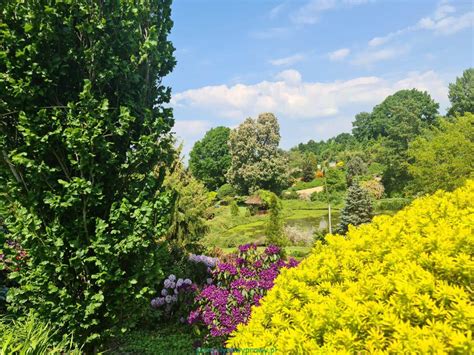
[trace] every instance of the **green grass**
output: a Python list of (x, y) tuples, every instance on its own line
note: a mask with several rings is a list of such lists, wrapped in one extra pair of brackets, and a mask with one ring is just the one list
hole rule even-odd
[[(231, 216), (229, 206), (222, 206), (216, 209), (215, 217), (208, 222), (209, 230), (208, 234), (203, 239), (203, 243), (210, 248), (217, 247), (227, 250), (232, 249), (242, 244), (253, 243), (260, 245), (265, 244), (264, 232), (268, 217), (268, 215), (259, 215), (251, 216), (245, 215), (246, 208), (242, 207), (238, 208), (240, 212), (239, 216)], [(282, 200), (283, 208), (282, 213), (285, 223), (302, 228), (306, 228), (317, 227), (321, 218), (327, 215), (327, 205), (322, 202), (316, 202), (300, 200)], [(337, 219), (337, 208), (333, 208), (334, 215)], [(297, 249), (293, 249), (298, 255)]]
[(189, 327), (185, 325), (179, 326), (165, 324), (163, 328), (154, 331), (142, 330), (138, 330), (132, 331), (120, 337), (107, 353), (112, 354), (185, 354), (194, 354), (197, 352), (193, 347), (194, 338)]
[(324, 185), (324, 180), (322, 179), (315, 179), (309, 182), (299, 181), (295, 183), (292, 187), (292, 188), (296, 190), (300, 190), (312, 188), (322, 186)]

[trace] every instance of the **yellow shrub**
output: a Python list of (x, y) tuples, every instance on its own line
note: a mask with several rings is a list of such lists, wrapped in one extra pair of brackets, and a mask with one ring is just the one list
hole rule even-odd
[(275, 348), (278, 353), (297, 354), (360, 352), (414, 353), (473, 353), (472, 331), (474, 327), (473, 287), (474, 283), (474, 235), (474, 182), (470, 181), (466, 186), (451, 193), (438, 192), (432, 196), (419, 199), (393, 217), (383, 216), (375, 217), (372, 223), (355, 228), (350, 228), (346, 238), (336, 235), (327, 237), (328, 245), (316, 245), (311, 255), (296, 268), (284, 270), (276, 280), (274, 288), (261, 300), (261, 306), (254, 308), (250, 321), (246, 326), (240, 325), (226, 344), (232, 348)]

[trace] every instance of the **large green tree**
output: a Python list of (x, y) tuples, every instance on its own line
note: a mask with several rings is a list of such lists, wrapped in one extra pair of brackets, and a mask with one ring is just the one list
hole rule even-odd
[(450, 120), (441, 118), (439, 127), (434, 127), (418, 137), (410, 144), (408, 151), (409, 161), (408, 170), (413, 179), (410, 185), (410, 189), (413, 194), (431, 193), (439, 189), (451, 191), (463, 185), (467, 179), (474, 178), (474, 115), (469, 112), (464, 115)]
[(406, 165), (408, 144), (425, 129), (431, 126), (435, 123), (438, 112), (439, 104), (434, 101), (427, 92), (413, 89), (409, 90), (401, 90), (389, 96), (380, 104), (375, 107), (369, 115), (365, 113), (358, 115), (353, 123), (354, 134), (361, 140), (377, 146), (376, 159), (386, 167), (383, 178), (383, 183), (388, 193), (400, 193), (407, 184), (410, 178), (408, 174)]
[(170, 0), (128, 1), (29, 1), (3, 0), (0, 12), (0, 212), (11, 239), (17, 243), (27, 256), (11, 276), (19, 285), (8, 294), (13, 310), (32, 309), (42, 317), (74, 333), (75, 339), (92, 344), (109, 335), (129, 329), (147, 309), (152, 289), (163, 273), (160, 262), (163, 249), (159, 238), (167, 232), (170, 206), (168, 194), (160, 192), (166, 166), (172, 159), (169, 134), (173, 122), (171, 109), (162, 105), (170, 101), (170, 89), (161, 83), (161, 78), (170, 72), (175, 64), (172, 43), (166, 39), (172, 27)]
[(228, 181), (241, 192), (245, 194), (252, 193), (260, 189), (264, 189), (275, 192), (279, 192), (288, 185), (289, 177), (288, 164), (282, 152), (279, 148), (280, 136), (278, 121), (274, 115), (270, 113), (264, 113), (259, 115), (257, 119), (248, 118), (244, 122), (231, 132), (229, 140), (229, 145), (231, 157), (231, 165), (227, 174)]
[(193, 175), (205, 184), (208, 189), (215, 190), (227, 182), (225, 175), (229, 168), (231, 159), (229, 151), (228, 142), (230, 133), (230, 129), (226, 127), (217, 127), (208, 131), (203, 138), (195, 143), (190, 153), (189, 167)]
[(452, 106), (448, 111), (448, 115), (463, 114), (467, 112), (474, 113), (474, 68), (469, 68), (463, 72), (463, 76), (456, 78), (456, 82), (449, 85), (449, 98)]

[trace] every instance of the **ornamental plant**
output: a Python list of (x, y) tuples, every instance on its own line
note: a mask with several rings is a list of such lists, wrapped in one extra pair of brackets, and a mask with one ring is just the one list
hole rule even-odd
[(234, 261), (225, 263), (218, 263), (212, 274), (212, 284), (204, 286), (196, 298), (197, 308), (190, 313), (188, 319), (189, 323), (203, 326), (208, 332), (205, 339), (209, 342), (220, 342), (226, 339), (227, 335), (236, 329), (237, 325), (248, 321), (253, 306), (258, 306), (261, 298), (273, 287), (273, 282), (282, 268), (296, 267), (297, 263), (293, 258), (285, 262), (281, 257), (281, 249), (273, 245), (268, 246), (262, 254), (258, 252), (255, 244), (246, 244), (238, 247), (238, 252)]
[(80, 0), (43, 2), (3, 0), (0, 12), (0, 214), (13, 242), (19, 243), (27, 256), (22, 265), (8, 276), (19, 286), (9, 290), (7, 298), (13, 312), (25, 312), (32, 308), (41, 319), (61, 328), (66, 333), (73, 333), (75, 340), (86, 344), (85, 350), (92, 352), (103, 338), (126, 331), (135, 324), (148, 309), (158, 275), (163, 275), (162, 261), (168, 252), (162, 238), (167, 231), (171, 206), (169, 195), (161, 189), (165, 168), (172, 160), (170, 130), (173, 125), (172, 110), (165, 105), (170, 99), (170, 89), (160, 82), (174, 67), (173, 47), (167, 38), (172, 26), (170, 0), (132, 1), (109, 2)]
[(474, 265), (472, 260), (474, 248), (474, 181), (470, 180), (466, 186), (451, 193), (440, 191), (432, 196), (420, 198), (394, 216), (376, 216), (370, 224), (349, 228), (347, 235), (327, 235), (326, 245), (316, 244), (311, 255), (296, 268), (282, 271), (276, 280), (274, 288), (260, 301), (261, 305), (255, 308), (247, 325), (240, 325), (227, 342), (229, 348), (276, 348), (278, 354), (357, 353), (418, 354), (442, 353), (471, 354), (474, 344), (472, 337), (474, 307), (473, 303)]

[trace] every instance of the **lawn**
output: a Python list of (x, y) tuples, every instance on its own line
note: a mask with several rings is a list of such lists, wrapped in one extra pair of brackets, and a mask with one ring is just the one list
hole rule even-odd
[[(255, 243), (258, 245), (265, 245), (265, 229), (268, 218), (268, 215), (259, 215), (251, 216), (246, 213), (246, 207), (239, 207), (239, 216), (232, 216), (228, 206), (220, 206), (216, 211), (215, 217), (208, 222), (209, 232), (204, 238), (203, 243), (209, 247), (218, 247), (226, 251), (232, 251), (239, 245), (249, 243)], [(302, 231), (306, 233), (312, 233), (320, 227), (321, 220), (327, 221), (328, 212), (326, 203), (300, 200), (283, 200), (283, 209), (282, 214), (285, 226)], [(299, 245), (287, 247), (287, 254), (297, 257), (301, 257), (307, 254), (310, 250), (310, 246)], [(338, 224), (339, 209), (340, 205), (333, 208), (332, 219), (334, 225)]]

